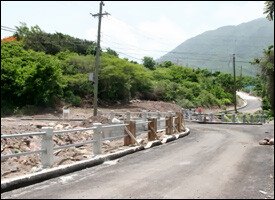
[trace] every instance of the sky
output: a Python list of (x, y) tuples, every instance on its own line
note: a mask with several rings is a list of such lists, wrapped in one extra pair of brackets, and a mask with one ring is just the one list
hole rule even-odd
[[(148, 56), (156, 59), (175, 48), (186, 40), (209, 30), (214, 30), (220, 27), (230, 25), (236, 25), (262, 17), (266, 17), (263, 13), (264, 5), (264, 1), (104, 1), (103, 12), (110, 13), (102, 18), (101, 31), (101, 46), (103, 49), (110, 48), (118, 52), (121, 58), (127, 58), (141, 63), (144, 56)], [(37, 25), (44, 31), (50, 33), (60, 32), (78, 38), (96, 41), (97, 37), (98, 22), (98, 18), (91, 15), (99, 13), (99, 5), (100, 1), (1, 1), (1, 38), (10, 36), (14, 33), (2, 30), (2, 26), (13, 28), (20, 26), (20, 22), (25, 22), (28, 27)]]

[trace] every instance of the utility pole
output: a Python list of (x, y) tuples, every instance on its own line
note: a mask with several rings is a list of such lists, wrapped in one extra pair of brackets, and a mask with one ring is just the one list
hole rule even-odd
[(233, 69), (234, 83), (234, 95), (233, 93), (234, 97), (234, 108), (236, 114), (237, 112), (237, 107), (236, 109), (237, 105), (236, 92), (236, 80), (235, 65), (235, 54), (233, 54)]
[(98, 76), (100, 60), (100, 41), (101, 23), (101, 19), (103, 15), (109, 15), (109, 13), (105, 12), (106, 13), (102, 13), (102, 8), (104, 5), (103, 1), (101, 1), (100, 4), (99, 13), (91, 16), (95, 17), (99, 16), (98, 27), (97, 44), (96, 53), (95, 67), (94, 78), (94, 100), (93, 105), (94, 103), (94, 109), (93, 116), (97, 116), (98, 98)]
[(243, 66), (241, 64), (241, 70), (240, 79), (241, 89), (243, 86)]

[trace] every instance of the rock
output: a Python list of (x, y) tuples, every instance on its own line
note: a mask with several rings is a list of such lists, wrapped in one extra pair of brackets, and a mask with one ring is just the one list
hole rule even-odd
[(263, 194), (267, 194), (267, 192), (260, 190), (258, 191)]
[(259, 143), (261, 145), (267, 145), (268, 143), (268, 141), (264, 140), (260, 140)]
[(48, 125), (48, 126), (53, 127), (55, 126), (55, 123), (54, 122), (50, 122)]
[(91, 135), (95, 132), (93, 130), (89, 130), (84, 132), (87, 133), (89, 135)]
[(119, 124), (124, 122), (116, 118), (113, 118), (111, 122), (114, 124)]
[(58, 124), (53, 128), (57, 130), (63, 129), (63, 125), (59, 124)]
[(65, 127), (66, 130), (71, 129), (72, 129), (72, 126), (69, 125)]
[(44, 123), (38, 123), (40, 124), (35, 124), (36, 128), (42, 129), (40, 128), (45, 127), (48, 125)]
[(144, 139), (137, 139), (137, 140), (140, 144), (144, 144), (145, 140), (144, 142)]
[(103, 144), (105, 144), (109, 146), (110, 145), (110, 141), (109, 140), (105, 140), (104, 142), (103, 140)]
[(7, 121), (16, 121), (16, 119), (10, 118), (6, 118)]
[(274, 138), (271, 138), (268, 143), (270, 145), (274, 145)]
[(30, 171), (32, 173), (37, 172), (42, 170), (44, 168), (41, 166), (34, 166), (36, 167), (32, 167)]

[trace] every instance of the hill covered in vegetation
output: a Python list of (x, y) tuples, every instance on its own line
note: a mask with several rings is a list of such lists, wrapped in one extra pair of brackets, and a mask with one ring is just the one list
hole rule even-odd
[[(1, 41), (1, 115), (11, 114), (20, 109), (31, 106), (53, 107), (67, 104), (75, 106), (80, 106), (84, 104), (93, 104), (93, 84), (88, 78), (89, 73), (93, 72), (95, 60), (94, 52), (95, 42), (83, 40), (59, 33), (52, 34), (46, 33), (36, 26), (30, 29), (25, 26), (19, 27), (15, 35), (18, 41)], [(176, 65), (170, 62), (166, 62), (157, 66), (153, 69), (149, 69), (142, 65), (126, 59), (121, 59), (115, 51), (109, 49), (105, 52), (101, 51), (101, 62), (99, 74), (99, 104), (103, 106), (120, 103), (127, 103), (132, 99), (172, 101), (183, 107), (188, 108), (198, 106), (222, 106), (232, 104), (233, 100), (233, 77), (229, 74), (217, 72), (212, 73), (205, 69), (193, 69)], [(242, 86), (238, 80), (238, 87)], [(248, 79), (247, 83), (252, 80)]]
[(235, 26), (224, 26), (214, 30), (207, 31), (203, 33), (185, 41), (170, 52), (164, 55), (157, 60), (159, 62), (168, 61), (193, 68), (205, 68), (211, 71), (219, 71), (233, 74), (232, 59), (232, 54), (236, 54), (236, 71), (239, 75), (242, 65), (242, 74), (246, 75), (255, 76), (258, 70), (256, 66), (249, 64), (253, 59), (262, 55), (262, 51), (270, 45), (274, 44), (274, 21), (269, 21), (265, 18), (260, 18), (255, 20)]

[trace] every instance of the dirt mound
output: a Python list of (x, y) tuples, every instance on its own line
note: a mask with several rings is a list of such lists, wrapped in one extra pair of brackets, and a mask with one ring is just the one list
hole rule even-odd
[(106, 124), (110, 121), (109, 120), (107, 117), (101, 116), (92, 116), (90, 117), (86, 120), (81, 123), (81, 126), (88, 127), (94, 126), (93, 125), (93, 123), (99, 123)]
[(153, 112), (158, 111), (163, 112), (172, 111), (177, 112), (181, 112), (182, 108), (179, 106), (173, 103), (166, 102), (160, 101), (140, 101), (142, 102), (138, 102), (132, 103), (132, 106), (134, 106), (138, 108), (137, 111), (148, 110), (146, 111)]

